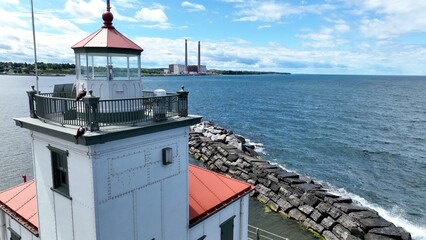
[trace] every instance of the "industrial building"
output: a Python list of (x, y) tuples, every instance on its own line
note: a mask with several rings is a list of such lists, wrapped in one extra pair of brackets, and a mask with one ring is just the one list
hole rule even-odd
[(188, 65), (188, 59), (187, 44), (187, 40), (185, 40), (185, 64), (170, 64), (169, 67), (169, 74), (174, 75), (179, 75), (186, 74), (193, 75), (200, 74), (202, 75), (207, 74), (207, 69), (206, 65), (201, 65), (201, 45), (199, 40), (198, 43), (198, 64), (196, 65)]

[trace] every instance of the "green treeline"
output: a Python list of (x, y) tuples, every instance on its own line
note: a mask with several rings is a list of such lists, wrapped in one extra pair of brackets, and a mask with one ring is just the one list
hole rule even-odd
[[(37, 65), (39, 75), (60, 74), (75, 74), (75, 64), (65, 63), (50, 63), (38, 62)], [(35, 70), (34, 63), (26, 63), (6, 62), (0, 62), (0, 74), (35, 74)]]

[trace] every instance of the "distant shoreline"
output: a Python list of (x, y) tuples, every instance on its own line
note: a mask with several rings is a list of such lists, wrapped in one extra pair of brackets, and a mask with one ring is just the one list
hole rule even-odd
[[(35, 76), (35, 74), (26, 74), (18, 73), (20, 74), (16, 73), (11, 74), (9, 73), (0, 73), (0, 75), (15, 76)], [(37, 76), (57, 77), (65, 77), (67, 74), (40, 74)], [(76, 75), (74, 74), (69, 74), (70, 75)]]

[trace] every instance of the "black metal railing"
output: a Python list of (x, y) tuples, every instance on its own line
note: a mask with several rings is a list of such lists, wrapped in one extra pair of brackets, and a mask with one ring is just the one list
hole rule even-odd
[(53, 122), (63, 125), (86, 126), (92, 131), (99, 130), (99, 127), (113, 125), (124, 125), (135, 124), (140, 122), (155, 121), (159, 122), (175, 116), (184, 117), (188, 117), (188, 100), (187, 102), (188, 93), (183, 88), (176, 93), (167, 93), (166, 96), (157, 96), (152, 92), (148, 91), (144, 91), (144, 97), (140, 98), (119, 99), (107, 100), (100, 100), (99, 97), (92, 96), (91, 90), (86, 97), (78, 101), (65, 97), (59, 97), (58, 93), (38, 93), (35, 90), (27, 92), (29, 97), (30, 111), (31, 117)]

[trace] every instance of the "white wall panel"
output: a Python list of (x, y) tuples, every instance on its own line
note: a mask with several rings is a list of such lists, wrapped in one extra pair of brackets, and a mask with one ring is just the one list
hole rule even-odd
[(161, 221), (161, 201), (157, 200), (161, 198), (161, 185), (159, 182), (158, 184), (150, 185), (143, 189), (135, 191), (135, 198), (134, 198), (136, 206), (136, 220), (138, 228), (136, 229), (137, 235), (136, 239), (140, 240), (151, 239), (161, 239), (161, 232), (162, 228)]
[(99, 239), (106, 240), (119, 240), (117, 239), (133, 240), (135, 236), (134, 221), (133, 194), (126, 194), (119, 197), (112, 199), (104, 204), (100, 204), (98, 209), (97, 216), (98, 231)]

